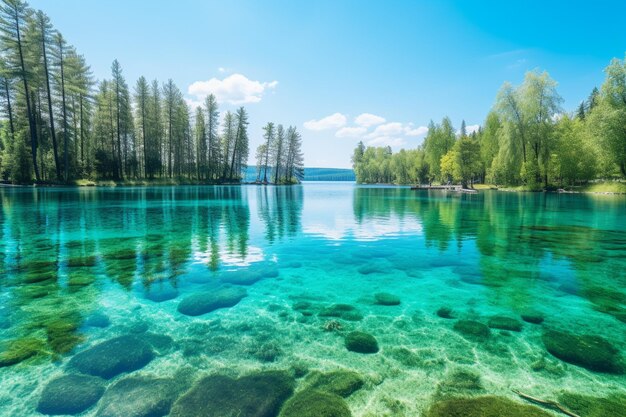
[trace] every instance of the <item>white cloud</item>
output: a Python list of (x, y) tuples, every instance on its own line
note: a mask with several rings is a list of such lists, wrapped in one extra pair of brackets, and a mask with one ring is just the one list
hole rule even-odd
[(191, 100), (201, 102), (204, 98), (210, 94), (214, 94), (218, 102), (234, 104), (255, 103), (261, 101), (262, 96), (268, 90), (273, 89), (278, 85), (278, 81), (262, 82), (248, 79), (245, 75), (235, 73), (221, 80), (217, 78), (213, 78), (207, 81), (197, 81), (191, 84), (188, 88), (188, 94), (195, 97)]
[(304, 127), (309, 130), (319, 131), (324, 130), (333, 129), (337, 129), (342, 127), (346, 124), (347, 120), (346, 116), (338, 112), (331, 115), (318, 120), (311, 120), (304, 123)]
[(219, 67), (218, 70), (220, 73), (224, 73), (227, 72), (227, 69), (223, 67)]
[(367, 131), (368, 130), (364, 127), (343, 127), (336, 132), (335, 136), (339, 138), (362, 137)]
[(428, 132), (428, 128), (425, 126), (420, 126), (416, 128), (414, 128), (410, 125), (406, 127), (405, 128), (405, 135), (408, 136), (420, 136), (424, 135)]
[(360, 126), (365, 127), (365, 128), (381, 124), (386, 122), (386, 119), (382, 117), (369, 113), (363, 113), (355, 118), (355, 123)]
[(404, 128), (402, 123), (398, 122), (392, 122), (377, 126), (373, 132), (368, 135), (368, 137), (373, 138), (384, 136), (396, 136), (404, 134)]

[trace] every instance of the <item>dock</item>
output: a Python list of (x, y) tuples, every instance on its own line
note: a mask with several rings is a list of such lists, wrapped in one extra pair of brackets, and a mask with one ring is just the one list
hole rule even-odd
[(410, 190), (442, 190), (458, 192), (462, 193), (475, 194), (479, 191), (475, 189), (468, 189), (464, 188), (460, 185), (420, 185), (418, 186), (412, 186)]

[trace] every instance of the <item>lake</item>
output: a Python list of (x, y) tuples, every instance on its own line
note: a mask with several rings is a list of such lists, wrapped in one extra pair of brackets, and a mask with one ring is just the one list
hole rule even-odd
[[(486, 191), (473, 195), (338, 183), (307, 183), (291, 187), (260, 186), (148, 188), (0, 189), (0, 416), (71, 414), (90, 416), (278, 416), (317, 416), (327, 406), (329, 416), (445, 416), (457, 408), (528, 410), (529, 416), (560, 415), (547, 408), (531, 408), (513, 390), (560, 403), (585, 415), (625, 415), (626, 269), (626, 197)], [(615, 414), (590, 414), (594, 407), (614, 407)]]

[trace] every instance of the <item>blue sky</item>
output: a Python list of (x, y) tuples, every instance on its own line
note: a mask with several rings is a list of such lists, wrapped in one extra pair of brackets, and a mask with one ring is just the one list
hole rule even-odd
[(192, 105), (209, 92), (217, 93), (223, 111), (245, 105), (250, 114), (251, 158), (261, 140), (262, 126), (268, 121), (297, 126), (303, 135), (306, 166), (349, 167), (352, 150), (359, 140), (372, 144), (414, 148), (422, 141), (428, 121), (449, 116), (457, 128), (463, 119), (470, 125), (481, 125), (503, 81), (519, 84), (527, 70), (546, 69), (558, 83), (565, 110), (573, 110), (603, 79), (603, 70), (613, 57), (623, 58), (626, 50), (626, 1), (516, 1), (354, 1), (332, 0), (304, 1), (224, 1), (30, 0), (31, 6), (46, 11), (55, 25), (89, 62), (97, 79), (109, 77), (111, 61), (117, 58), (131, 87), (140, 75), (165, 81), (172, 77)]

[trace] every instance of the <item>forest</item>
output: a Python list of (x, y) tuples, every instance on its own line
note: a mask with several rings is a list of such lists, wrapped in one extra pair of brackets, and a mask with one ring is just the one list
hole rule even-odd
[(497, 94), (494, 105), (480, 129), (468, 133), (464, 120), (457, 131), (450, 120), (447, 116), (439, 123), (430, 122), (427, 134), (422, 144), (416, 148), (393, 153), (390, 147), (366, 147), (361, 141), (353, 152), (352, 160), (357, 180), (361, 183), (384, 183), (407, 184), (458, 183), (466, 188), (478, 183), (513, 186), (534, 190), (580, 185), (596, 180), (626, 179), (626, 59), (613, 59), (605, 70), (606, 78), (600, 89), (594, 87), (587, 99), (573, 112), (563, 110), (561, 97), (557, 91), (557, 84), (547, 72), (531, 71), (527, 72), (521, 85), (517, 86), (505, 82)]
[[(109, 180), (119, 182), (142, 180), (207, 183), (240, 183), (243, 179), (249, 154), (248, 111), (242, 107), (233, 112), (226, 111), (221, 122), (216, 96), (210, 94), (201, 107), (191, 109), (173, 80), (161, 83), (140, 77), (131, 91), (118, 60), (112, 62), (110, 79), (96, 81), (86, 60), (54, 27), (44, 12), (32, 9), (23, 0), (2, 0), (0, 6), (0, 180), (20, 184), (70, 184), (85, 180)], [(300, 135), (294, 126), (285, 130), (281, 128), (282, 136), (270, 137), (266, 145), (271, 152), (265, 152), (263, 179), (267, 182), (296, 183), (302, 178), (303, 160)]]

